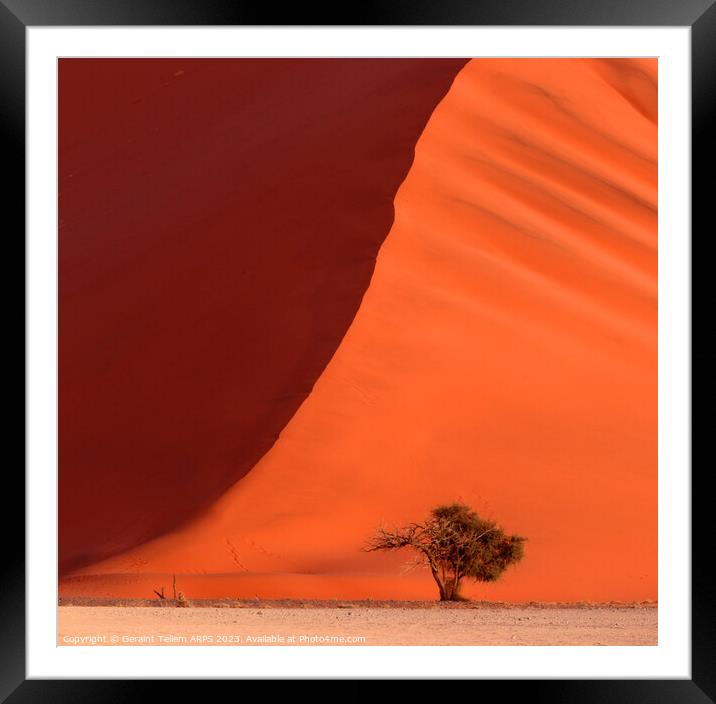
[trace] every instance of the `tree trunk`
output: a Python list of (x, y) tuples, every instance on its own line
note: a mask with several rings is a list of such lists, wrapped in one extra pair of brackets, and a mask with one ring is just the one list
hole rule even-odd
[(431, 566), (432, 575), (438, 587), (440, 596), (440, 601), (444, 601), (448, 600), (446, 593), (446, 587), (444, 582), (441, 578), (439, 574), (436, 569)]
[(463, 599), (459, 592), (461, 579), (454, 580), (451, 580), (446, 583), (441, 594), (441, 600), (450, 601), (462, 601)]
[(453, 596), (454, 592), (453, 584), (449, 581), (446, 585), (445, 594), (446, 592), (446, 600), (450, 601), (453, 600)]

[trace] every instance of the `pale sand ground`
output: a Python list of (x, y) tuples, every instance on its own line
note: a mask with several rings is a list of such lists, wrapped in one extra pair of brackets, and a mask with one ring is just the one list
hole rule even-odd
[[(212, 638), (207, 644), (232, 645), (252, 645), (247, 638), (284, 637), (284, 642), (266, 644), (292, 644), (289, 640), (292, 635), (297, 645), (314, 644), (302, 638), (331, 636), (363, 640), (357, 645), (657, 645), (657, 608), (652, 606), (625, 608), (614, 607), (570, 608), (499, 607), (458, 609), (434, 608), (186, 608), (106, 607), (60, 606), (58, 644), (106, 645), (127, 643), (127, 637), (138, 638), (138, 644), (155, 645), (196, 645), (191, 636)], [(161, 642), (160, 636), (187, 639)], [(315, 644), (342, 645), (340, 641), (324, 642)], [(92, 643), (93, 636), (102, 637)]]

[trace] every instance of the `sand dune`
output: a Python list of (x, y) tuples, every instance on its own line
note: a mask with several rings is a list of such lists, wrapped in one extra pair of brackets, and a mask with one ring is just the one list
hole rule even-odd
[(352, 321), (374, 268), (376, 254), (393, 221), (393, 198), (412, 161), (415, 141), (465, 59), (347, 60), (64, 60), (60, 61), (59, 400), (60, 448), (60, 568), (63, 572), (132, 547), (182, 523), (208, 506), (266, 453), (313, 386)]
[(359, 549), (377, 525), (419, 519), (434, 503), (460, 498), (529, 540), (524, 561), (497, 584), (466, 588), (466, 594), (505, 600), (640, 600), (657, 598), (657, 189), (656, 60), (481, 60), (469, 61), (433, 113), (417, 144), (414, 163), (395, 196), (395, 218), (356, 316), (312, 390), (266, 455), (201, 517), (144, 545), (76, 572), (61, 585), (61, 593), (151, 596), (150, 586), (177, 572), (192, 596), (430, 598), (435, 588), (424, 571), (401, 572), (406, 556), (366, 554)]

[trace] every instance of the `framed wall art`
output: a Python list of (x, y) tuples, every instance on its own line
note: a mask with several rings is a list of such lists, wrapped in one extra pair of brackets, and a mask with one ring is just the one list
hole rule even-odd
[(125, 702), (185, 679), (348, 679), (340, 696), (358, 697), (371, 679), (478, 679), (548, 701), (710, 701), (715, 692), (713, 592), (702, 575), (708, 548), (703, 472), (691, 464), (691, 232), (704, 227), (714, 102), (716, 13), (711, 2), (600, 4), (396, 3), (355, 9), (273, 11), (246, 4), (142, 2), (52, 3), (4, 0), (0, 5), (5, 155), (10, 174), (6, 205), (26, 234), (26, 472), (9, 469), (8, 506), (26, 501), (26, 536), (15, 514), (8, 522), (3, 600), (3, 696), (10, 702), (108, 698)]

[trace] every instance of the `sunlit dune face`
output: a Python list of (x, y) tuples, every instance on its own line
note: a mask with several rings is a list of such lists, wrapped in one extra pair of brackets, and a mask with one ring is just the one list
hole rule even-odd
[(149, 584), (167, 574), (183, 574), (195, 597), (429, 598), (435, 596), (429, 573), (400, 569), (409, 556), (365, 553), (361, 548), (380, 522), (397, 525), (424, 517), (433, 505), (458, 499), (527, 539), (525, 559), (495, 584), (466, 586), (466, 595), (509, 600), (640, 600), (657, 598), (657, 60), (519, 59), (473, 59), (459, 72), (417, 139), (414, 160), (394, 197), (394, 218), (355, 316), (314, 385), (273, 444), (246, 475), (199, 516), (180, 528), (77, 572), (61, 586), (65, 592), (146, 597)]

